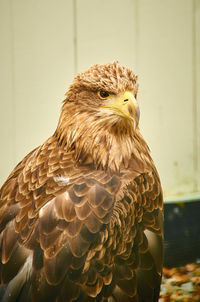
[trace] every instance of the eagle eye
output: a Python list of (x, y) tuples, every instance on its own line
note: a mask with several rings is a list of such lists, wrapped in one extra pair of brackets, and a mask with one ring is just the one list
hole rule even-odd
[(110, 94), (106, 91), (101, 90), (101, 91), (98, 92), (98, 96), (102, 99), (107, 99), (108, 98)]

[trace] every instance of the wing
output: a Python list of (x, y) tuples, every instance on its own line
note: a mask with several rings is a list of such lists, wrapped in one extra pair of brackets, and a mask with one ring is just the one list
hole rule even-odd
[[(93, 171), (90, 164), (77, 167), (70, 153), (64, 152), (50, 139), (47, 143), (30, 153), (16, 168), (1, 189), (1, 202), (0, 206), (1, 216), (0, 224), (1, 232), (0, 238), (1, 242), (1, 248), (0, 252), (1, 258), (0, 274), (2, 283), (0, 294), (2, 301), (29, 301), (33, 295), (33, 301), (42, 301), (46, 299), (53, 302), (58, 295), (59, 301), (73, 299), (80, 294), (80, 288), (78, 284), (82, 284), (83, 289), (81, 295), (83, 294), (87, 268), (92, 253), (96, 254), (101, 248), (105, 226), (109, 223), (116, 193), (119, 189), (120, 183), (119, 177), (102, 172)], [(100, 280), (98, 284), (94, 286), (90, 295), (95, 296), (101, 287)]]
[(1, 282), (0, 299), (5, 302), (20, 301), (111, 301), (140, 301), (138, 296), (144, 297), (144, 301), (156, 301), (158, 294), (161, 275), (162, 241), (162, 194), (158, 177), (155, 171), (141, 173), (140, 169), (135, 165), (137, 171), (114, 173), (94, 170), (91, 162), (83, 166), (76, 164), (71, 153), (65, 153), (52, 138), (42, 146), (32, 152), (21, 162), (8, 179), (1, 190), (0, 222), (1, 232), (0, 238), (1, 242), (1, 263), (0, 270)]
[(118, 248), (117, 255), (114, 260), (115, 276), (113, 281), (116, 285), (112, 293), (113, 300), (107, 301), (144, 301), (149, 302), (158, 301), (159, 295), (162, 272), (163, 248), (163, 200), (160, 182), (156, 170), (152, 167), (153, 171), (144, 173), (139, 175), (126, 186), (123, 191), (124, 195), (122, 199), (116, 202), (115, 210), (117, 206), (118, 218), (118, 225), (122, 225), (116, 230), (116, 236), (118, 240), (116, 244)]

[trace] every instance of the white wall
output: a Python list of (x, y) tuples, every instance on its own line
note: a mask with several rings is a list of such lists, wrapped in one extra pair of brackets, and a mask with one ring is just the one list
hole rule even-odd
[(32, 149), (43, 142), (55, 129), (59, 115), (61, 102), (68, 87), (77, 71), (81, 71), (96, 63), (102, 63), (117, 60), (133, 69), (139, 76), (140, 91), (139, 98), (141, 109), (141, 130), (152, 151), (152, 155), (160, 173), (166, 197), (185, 194), (200, 191), (200, 69), (200, 0), (57, 0), (0, 0), (0, 140), (1, 144), (0, 153), (0, 184), (4, 181), (15, 165)]

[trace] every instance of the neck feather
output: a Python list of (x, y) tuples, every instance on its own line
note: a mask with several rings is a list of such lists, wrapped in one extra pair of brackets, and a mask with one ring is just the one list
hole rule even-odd
[(63, 109), (55, 134), (60, 144), (64, 146), (67, 151), (74, 151), (74, 155), (76, 160), (83, 163), (92, 163), (97, 168), (109, 169), (113, 171), (119, 171), (124, 168), (128, 168), (133, 158), (142, 163), (143, 161), (149, 165), (151, 160), (148, 147), (141, 135), (138, 129), (134, 130), (131, 121), (114, 116), (112, 117), (104, 115), (104, 118), (100, 118), (98, 112), (93, 112), (89, 114), (85, 112), (79, 112), (75, 113), (74, 109), (71, 113)]

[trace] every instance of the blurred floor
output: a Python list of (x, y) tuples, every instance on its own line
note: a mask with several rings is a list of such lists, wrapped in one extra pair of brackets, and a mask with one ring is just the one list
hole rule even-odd
[(200, 301), (200, 263), (191, 263), (184, 266), (176, 268), (163, 268), (163, 276), (161, 288), (161, 292), (159, 302), (169, 302), (173, 301), (188, 302), (195, 302)]

